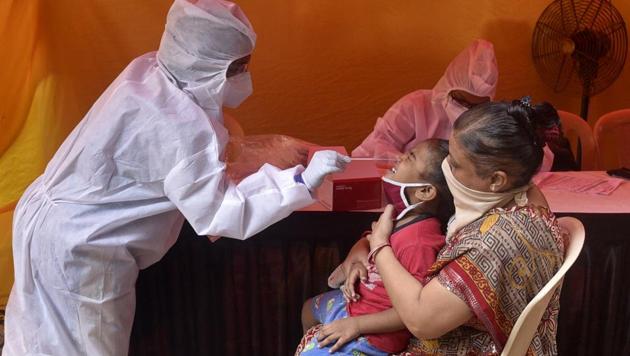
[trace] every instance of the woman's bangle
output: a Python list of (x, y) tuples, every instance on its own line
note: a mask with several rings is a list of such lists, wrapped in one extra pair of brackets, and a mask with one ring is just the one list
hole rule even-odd
[(385, 247), (389, 246), (390, 248), (391, 246), (392, 245), (388, 242), (389, 243), (384, 243), (378, 246), (371, 250), (367, 257), (368, 261), (368, 263), (372, 264), (376, 263), (374, 261), (377, 253)]

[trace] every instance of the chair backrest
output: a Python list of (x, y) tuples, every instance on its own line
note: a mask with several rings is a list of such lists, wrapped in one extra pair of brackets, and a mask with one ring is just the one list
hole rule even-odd
[(583, 246), (585, 235), (584, 227), (580, 221), (571, 217), (558, 218), (559, 226), (568, 233), (568, 240), (566, 245), (564, 262), (556, 274), (550, 280), (529, 303), (518, 318), (510, 334), (506, 344), (501, 354), (503, 356), (521, 356), (525, 355), (531, 343), (533, 336), (539, 325), (541, 319), (552, 297), (554, 292), (561, 284), (564, 276), (569, 269), (577, 259)]
[[(597, 170), (598, 164), (597, 146), (593, 136), (591, 128), (588, 123), (579, 116), (570, 112), (569, 112), (559, 110), (557, 111), (561, 121), (564, 135), (570, 141), (571, 150), (580, 164), (580, 169), (585, 171), (592, 170)], [(580, 157), (577, 156), (578, 150), (578, 142), (581, 146), (581, 153)]]
[(630, 109), (625, 109), (608, 113), (600, 117), (595, 124), (593, 131), (594, 135), (599, 151), (599, 155), (600, 169), (606, 170), (623, 167), (630, 167)]

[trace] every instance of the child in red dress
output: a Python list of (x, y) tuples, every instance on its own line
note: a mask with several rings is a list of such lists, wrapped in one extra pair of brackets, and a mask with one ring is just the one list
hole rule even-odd
[[(362, 237), (354, 246), (341, 266), (346, 281), (341, 288), (320, 295), (306, 301), (302, 311), (302, 323), (305, 331), (318, 324), (324, 324), (325, 338), (312, 337), (301, 344), (296, 354), (305, 356), (328, 354), (335, 351), (344, 354), (384, 355), (401, 351), (406, 347), (411, 335), (406, 329), (392, 305), (375, 265), (368, 259), (369, 243)], [(441, 163), (448, 154), (448, 141), (431, 138), (423, 142), (402, 156), (396, 165), (383, 179), (384, 192), (390, 204), (394, 205), (397, 217), (394, 230), (390, 240), (392, 248), (401, 264), (421, 282), (426, 282), (426, 273), (444, 244), (443, 226), (454, 211), (453, 202), (441, 169)]]

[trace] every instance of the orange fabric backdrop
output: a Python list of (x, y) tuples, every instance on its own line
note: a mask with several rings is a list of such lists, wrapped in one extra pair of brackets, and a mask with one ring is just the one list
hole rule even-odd
[[(376, 1), (348, 0), (328, 2), (278, 0), (258, 1), (239, 1), (259, 36), (251, 67), (255, 94), (238, 109), (230, 112), (239, 120), (247, 134), (280, 133), (327, 145), (344, 145), (350, 151), (368, 134), (377, 118), (402, 95), (415, 89), (432, 87), (452, 57), (474, 38), (485, 38), (495, 43), (500, 73), (497, 97), (509, 99), (529, 93), (536, 101), (549, 100), (562, 110), (579, 112), (580, 97), (572, 93), (553, 93), (539, 78), (530, 59), (531, 35), (537, 18), (550, 1), (515, 2), (510, 0), (455, 1)], [(0, 8), (0, 127), (0, 207), (17, 199), (28, 184), (41, 173), (51, 155), (99, 95), (132, 58), (157, 48), (170, 0), (95, 0), (80, 4), (70, 0), (2, 0)], [(605, 112), (629, 106), (630, 70), (627, 66), (615, 84), (591, 101), (590, 123)], [(10, 213), (0, 211), (0, 306), (6, 299), (11, 284)], [(630, 16), (630, 2), (616, 1), (615, 5), (626, 19)]]

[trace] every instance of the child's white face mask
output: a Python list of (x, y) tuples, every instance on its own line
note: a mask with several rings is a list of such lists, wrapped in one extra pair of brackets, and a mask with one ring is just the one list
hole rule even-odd
[(387, 201), (394, 206), (395, 213), (397, 214), (395, 220), (401, 220), (408, 212), (422, 204), (424, 202), (420, 202), (413, 205), (409, 203), (404, 191), (408, 187), (421, 187), (432, 186), (428, 183), (401, 183), (386, 177), (382, 177), (383, 182), (383, 188)]

